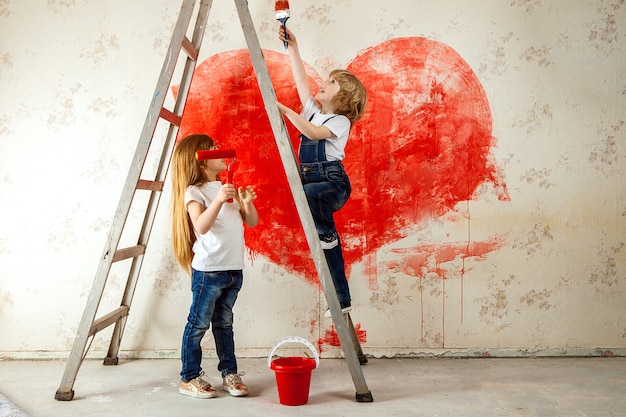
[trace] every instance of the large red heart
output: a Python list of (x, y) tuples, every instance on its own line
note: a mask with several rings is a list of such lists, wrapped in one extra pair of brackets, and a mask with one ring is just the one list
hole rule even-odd
[[(344, 162), (354, 190), (349, 201), (336, 215), (337, 226), (344, 242), (344, 254), (347, 268), (386, 245), (410, 234), (422, 220), (439, 216), (454, 208), (458, 202), (469, 200), (478, 186), (486, 181), (497, 185), (494, 165), (489, 161), (494, 139), (491, 134), (491, 114), (484, 90), (470, 67), (453, 49), (441, 43), (422, 37), (394, 39), (364, 50), (347, 66), (363, 83), (368, 91), (369, 99), (366, 115), (353, 126)], [(317, 285), (317, 276), (291, 194), (247, 49), (216, 54), (197, 67), (187, 101), (179, 138), (192, 133), (206, 133), (215, 139), (219, 147), (237, 149), (237, 161), (234, 182), (239, 185), (253, 184), (259, 195), (256, 203), (262, 222), (255, 228), (246, 230), (246, 243), (252, 254), (261, 254), (277, 264)], [(295, 89), (287, 55), (270, 51), (263, 52), (278, 100), (298, 111), (300, 104)], [(307, 65), (307, 73), (314, 92), (322, 79)], [(298, 132), (287, 122), (288, 131), (297, 150)]]

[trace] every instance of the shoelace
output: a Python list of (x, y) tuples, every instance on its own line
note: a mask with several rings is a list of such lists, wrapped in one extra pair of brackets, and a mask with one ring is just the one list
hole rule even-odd
[(193, 385), (194, 385), (200, 389), (203, 389), (207, 387), (210, 387), (210, 383), (206, 381), (201, 378), (205, 373), (204, 371), (201, 371), (199, 375), (194, 379), (189, 382)]
[(226, 378), (226, 382), (230, 385), (243, 384), (243, 383), (240, 377), (245, 375), (244, 371), (241, 372), (237, 374), (230, 374), (225, 377)]

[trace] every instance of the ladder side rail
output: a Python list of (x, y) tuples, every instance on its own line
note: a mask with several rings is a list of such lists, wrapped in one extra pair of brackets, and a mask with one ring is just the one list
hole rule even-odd
[[(212, 6), (213, 0), (201, 0), (200, 7), (193, 34), (191, 41), (196, 51), (200, 51), (201, 46), (203, 41), (207, 23), (210, 10)], [(194, 59), (197, 61), (198, 56)]]
[(317, 234), (316, 229), (301, 182), (293, 148), (289, 140), (284, 121), (278, 109), (277, 99), (254, 27), (247, 4), (240, 0), (235, 0), (236, 5), (263, 99), (270, 121), (292, 193), (322, 285), (332, 316), (339, 339), (357, 391), (356, 395), (357, 401), (371, 401), (371, 394), (365, 381), (353, 341), (347, 328), (347, 323), (343, 316), (327, 263)]
[[(187, 57), (174, 107), (173, 114), (180, 120), (183, 114), (186, 101), (190, 88), (197, 62), (197, 52)], [(159, 163), (156, 174), (156, 181), (163, 183), (166, 179), (179, 126), (171, 122), (164, 142)], [(147, 246), (162, 194), (162, 188), (151, 192), (150, 199), (147, 205), (146, 215), (139, 237), (139, 245)], [(127, 319), (126, 315), (116, 322), (107, 354), (104, 360), (104, 365), (117, 365), (119, 361), (118, 355)], [(199, 51), (206, 27), (209, 12), (212, 4), (212, 0), (203, 0), (199, 8), (191, 44), (195, 51)], [(143, 254), (133, 259), (121, 305), (130, 308), (139, 277), (144, 258)]]
[[(214, 0), (201, 0), (192, 37), (191, 44), (196, 52), (194, 56), (188, 56), (181, 78), (177, 96), (173, 110), (173, 114), (182, 120), (185, 105), (192, 81), (199, 53), (206, 28), (208, 17), (213, 1)], [(178, 130), (178, 126), (171, 125), (164, 146), (163, 157), (161, 161), (162, 165), (159, 166), (158, 177), (164, 182), (168, 171), (174, 144)]]
[(350, 334), (356, 349), (356, 353), (358, 358), (361, 365), (369, 363), (367, 357), (363, 352), (362, 348), (358, 340), (358, 336), (354, 325), (351, 318), (350, 313), (345, 313), (345, 317)]
[[(186, 60), (172, 114), (180, 121), (182, 120), (184, 109), (191, 85), (194, 73), (197, 63), (197, 59), (202, 42), (210, 9), (212, 5), (213, 0), (201, 0), (191, 43), (196, 52), (192, 57), (190, 54)], [(170, 123), (166, 139), (164, 142), (159, 163), (156, 174), (156, 181), (163, 185), (167, 177), (176, 139), (180, 125), (180, 123)], [(147, 244), (149, 233), (143, 242)], [(186, 36), (182, 39), (187, 40)], [(163, 190), (162, 186), (159, 191)]]
[(126, 219), (130, 210), (136, 185), (147, 156), (149, 146), (151, 142), (166, 95), (163, 91), (170, 85), (176, 63), (172, 58), (182, 47), (182, 40), (185, 34), (193, 13), (195, 0), (184, 0), (181, 9), (155, 90), (153, 97), (131, 165), (111, 227), (89, 297), (81, 320), (61, 383), (55, 395), (56, 400), (72, 400), (74, 393), (72, 389), (86, 350), (88, 337), (98, 309), (111, 267), (114, 253), (119, 243)]

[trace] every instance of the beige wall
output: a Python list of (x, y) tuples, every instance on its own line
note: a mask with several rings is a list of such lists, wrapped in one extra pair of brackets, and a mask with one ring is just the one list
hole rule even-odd
[[(368, 335), (363, 350), (374, 355), (417, 354), (514, 356), (532, 354), (576, 355), (619, 354), (626, 352), (626, 183), (624, 179), (626, 92), (626, 5), (619, 1), (583, 0), (350, 1), (346, 0), (292, 0), (290, 26), (300, 35), (303, 58), (321, 74), (333, 67), (345, 67), (361, 50), (396, 37), (423, 36), (450, 46), (471, 66), (485, 90), (491, 108), (496, 145), (491, 154), (511, 200), (501, 199), (489, 183), (445, 215), (422, 221), (409, 237), (386, 245), (359, 264), (353, 265), (350, 280), (355, 309), (353, 318)], [(179, 1), (0, 0), (0, 355), (7, 357), (66, 357), (72, 345), (180, 5)], [(236, 341), (241, 356), (263, 356), (280, 337), (297, 334), (315, 342), (326, 337), (332, 323), (319, 318), (326, 306), (322, 292), (307, 281), (258, 255), (247, 263), (246, 282), (236, 306)], [(165, 191), (122, 345), (123, 356), (176, 356), (190, 300), (187, 277), (178, 269), (171, 252), (168, 215), (169, 191)], [(400, 260), (397, 249), (425, 245), (441, 247), (452, 242), (478, 242), (502, 235), (504, 244), (481, 257), (453, 258), (427, 273), (414, 275), (389, 267)], [(234, 5), (229, 0), (214, 1), (200, 61), (218, 52), (246, 47)], [(272, 0), (249, 2), (262, 47), (284, 53), (277, 39)], [(114, 272), (101, 306), (103, 313), (118, 305), (125, 277)], [(96, 336), (90, 351), (97, 355), (108, 346), (109, 330)], [(325, 355), (340, 354), (340, 350), (321, 345)], [(448, 272), (443, 281), (437, 268)], [(213, 342), (204, 341), (209, 353)]]

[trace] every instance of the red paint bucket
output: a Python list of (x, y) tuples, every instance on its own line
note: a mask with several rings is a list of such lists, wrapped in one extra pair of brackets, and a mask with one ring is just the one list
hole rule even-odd
[[(312, 371), (319, 365), (319, 358), (315, 349), (307, 340), (298, 337), (293, 336), (282, 339), (274, 345), (268, 359), (268, 366), (275, 371), (279, 400), (281, 404), (291, 406), (305, 405), (308, 401)], [(272, 360), (272, 357), (276, 349), (281, 345), (290, 342), (296, 342), (305, 344), (314, 354), (314, 358), (302, 357), (285, 357)]]

